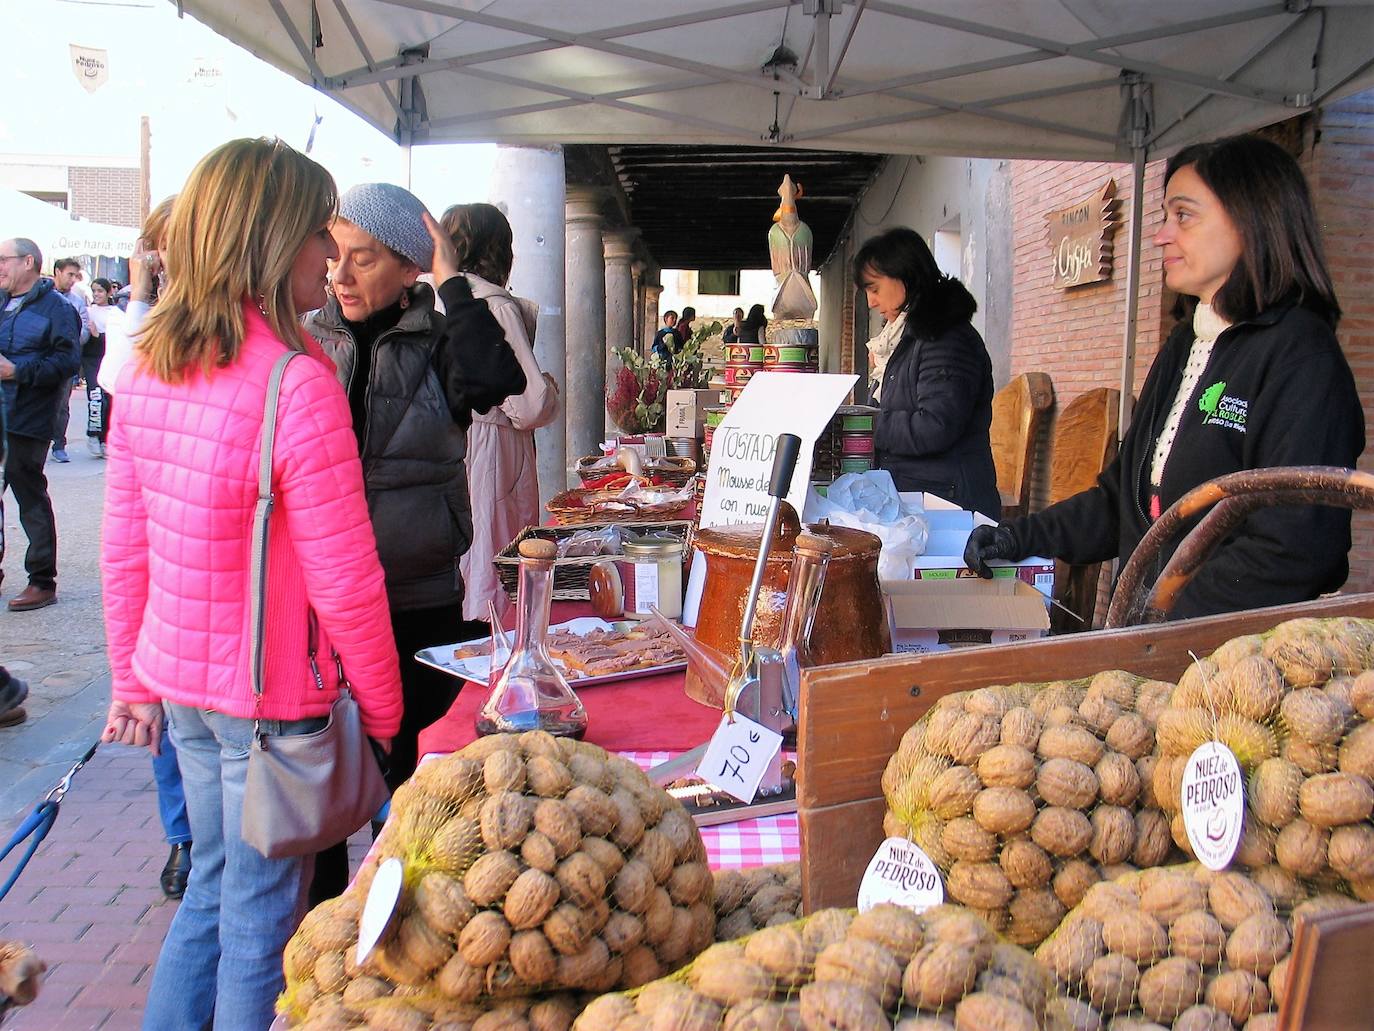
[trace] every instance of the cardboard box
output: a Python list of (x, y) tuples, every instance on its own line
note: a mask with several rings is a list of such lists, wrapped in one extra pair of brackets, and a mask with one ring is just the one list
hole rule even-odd
[(698, 389), (694, 390), (669, 390), (666, 394), (666, 436), (701, 439), (704, 435), (705, 421), (705, 408), (722, 403), (720, 390)]
[[(993, 521), (978, 513), (963, 510), (934, 495), (902, 493), (903, 501), (922, 508), (930, 527), (930, 534), (924, 554), (916, 557), (913, 564), (913, 580), (942, 580), (977, 579), (977, 575), (963, 564), (963, 553), (971, 530), (977, 525), (996, 525)], [(1052, 597), (1054, 582), (1054, 560), (1042, 557), (1029, 557), (1017, 563), (998, 561), (989, 563), (996, 579), (1015, 579), (1027, 584), (1041, 593), (1047, 599)]]
[(1049, 633), (1049, 618), (1043, 598), (1032, 586), (1016, 578), (999, 578), (990, 580), (961, 578), (882, 582), (888, 610), (894, 653), (916, 653), (941, 651), (978, 644), (998, 644), (1037, 639)]

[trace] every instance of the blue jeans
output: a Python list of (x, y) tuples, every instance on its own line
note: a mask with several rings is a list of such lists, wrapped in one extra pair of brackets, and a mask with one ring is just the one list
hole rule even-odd
[(165, 725), (161, 737), (160, 755), (152, 758), (152, 766), (157, 789), (159, 817), (164, 830), (164, 836), (169, 847), (193, 841), (190, 824), (187, 817), (186, 799), (175, 748)]
[[(303, 880), (308, 868), (305, 858), (267, 859), (241, 840), (241, 822), (253, 721), (169, 703), (166, 707), (171, 738), (176, 747), (193, 838), (192, 867), (188, 887), (165, 938), (149, 992), (143, 1026), (146, 1031), (191, 1031), (212, 1026), (219, 1031), (263, 1031), (274, 1021), (274, 1001), (283, 987), (282, 953), (302, 914)], [(262, 721), (266, 734), (288, 736), (316, 732), (326, 724), (325, 717), (296, 721)]]

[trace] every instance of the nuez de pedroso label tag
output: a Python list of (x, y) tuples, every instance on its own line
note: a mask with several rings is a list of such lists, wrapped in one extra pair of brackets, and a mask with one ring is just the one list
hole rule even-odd
[(1239, 763), (1229, 748), (1217, 741), (1209, 741), (1197, 748), (1188, 758), (1181, 785), (1182, 812), (1187, 835), (1196, 857), (1204, 866), (1215, 871), (1227, 868), (1234, 856), (1242, 836), (1244, 812), (1244, 781)]
[(942, 903), (944, 899), (943, 883), (939, 871), (921, 848), (905, 838), (891, 837), (884, 841), (866, 869), (858, 894), (858, 908), (862, 913), (882, 903), (893, 903), (919, 912)]

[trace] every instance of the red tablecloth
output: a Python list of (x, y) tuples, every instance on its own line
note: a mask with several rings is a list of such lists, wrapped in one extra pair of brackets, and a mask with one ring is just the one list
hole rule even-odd
[[(684, 674), (680, 672), (598, 685), (573, 685), (588, 712), (587, 740), (611, 751), (684, 751), (706, 741), (719, 723), (720, 711), (693, 701), (684, 693)], [(487, 693), (484, 685), (468, 682), (445, 717), (419, 734), (419, 754), (453, 752), (475, 739), (475, 716)], [(550, 619), (554, 623), (591, 614), (589, 605), (567, 602), (554, 604)]]

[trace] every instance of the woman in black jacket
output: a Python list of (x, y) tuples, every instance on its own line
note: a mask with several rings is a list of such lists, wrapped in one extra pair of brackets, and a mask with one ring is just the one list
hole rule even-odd
[[(1154, 240), (1162, 249), (1166, 286), (1182, 295), (1188, 314), (1160, 349), (1118, 454), (1094, 487), (1032, 516), (973, 531), (965, 555), (966, 565), (987, 577), (987, 559), (1048, 555), (1078, 564), (1129, 558), (1154, 519), (1193, 487), (1226, 473), (1263, 467), (1313, 465), (1353, 467), (1365, 444), (1363, 413), (1352, 373), (1333, 332), (1341, 312), (1324, 261), (1310, 194), (1297, 163), (1280, 147), (1255, 136), (1240, 136), (1185, 148), (1165, 168), (1164, 222)], [(1286, 506), (1256, 511), (1213, 554), (1178, 598), (1170, 617), (1182, 618), (1310, 600), (1345, 583), (1350, 545), (1350, 511), (1318, 506)], [(1168, 546), (1152, 573), (1156, 578), (1173, 551)]]
[(887, 364), (879, 390), (880, 410), (874, 427), (877, 467), (890, 471), (899, 491), (928, 491), (963, 507), (997, 519), (1001, 507), (989, 437), (993, 388), (990, 360), (982, 339), (969, 321), (978, 305), (959, 281), (941, 273), (921, 236), (907, 228), (893, 228), (866, 242), (854, 259), (854, 281), (866, 291), (869, 306), (878, 310), (889, 324), (904, 318), (900, 338)]

